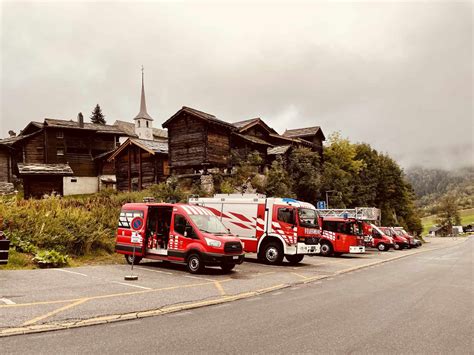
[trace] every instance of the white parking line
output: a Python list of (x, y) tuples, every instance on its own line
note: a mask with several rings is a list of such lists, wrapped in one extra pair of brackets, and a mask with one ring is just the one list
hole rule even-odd
[(16, 304), (15, 302), (9, 299), (5, 298), (0, 298), (0, 301), (3, 302), (8, 305), (12, 305)]
[(200, 280), (203, 281), (201, 280), (213, 282), (217, 280), (210, 279), (199, 277), (188, 275), (184, 275), (184, 277)]
[(49, 269), (55, 271), (59, 271), (69, 273), (78, 275), (86, 277), (88, 277), (88, 275), (81, 273), (67, 270), (63, 269)]
[(150, 269), (145, 267), (139, 267), (135, 266), (136, 269), (144, 270), (157, 273), (165, 274), (169, 275), (173, 275), (173, 273), (169, 272), (167, 272), (159, 270)]
[(151, 290), (151, 288), (138, 285), (136, 285), (129, 283), (124, 283), (116, 281), (111, 281), (114, 283), (126, 286), (128, 286), (142, 289)]

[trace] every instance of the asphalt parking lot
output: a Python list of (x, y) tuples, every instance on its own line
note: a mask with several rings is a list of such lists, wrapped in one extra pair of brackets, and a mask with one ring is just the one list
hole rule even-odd
[(378, 264), (434, 249), (444, 248), (464, 242), (467, 238), (450, 239), (433, 238), (421, 248), (399, 251), (380, 252), (371, 248), (365, 254), (326, 258), (317, 256), (313, 257), (306, 257), (300, 265), (294, 266), (287, 264), (280, 266), (261, 265), (252, 255), (231, 273), (225, 274), (218, 268), (209, 268), (206, 273), (197, 276), (187, 273), (184, 266), (170, 263), (144, 261), (134, 268), (134, 273), (140, 278), (136, 281), (125, 281), (124, 276), (130, 274), (130, 268), (127, 264), (58, 269), (9, 271), (0, 271), (0, 336), (102, 323), (162, 314), (169, 314), (180, 310), (221, 303), (254, 296), (303, 283), (318, 282), (367, 267), (374, 267)]

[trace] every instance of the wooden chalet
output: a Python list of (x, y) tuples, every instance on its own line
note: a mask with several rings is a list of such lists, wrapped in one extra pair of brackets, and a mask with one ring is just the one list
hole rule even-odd
[(301, 141), (310, 143), (311, 150), (317, 151), (322, 158), (323, 148), (323, 142), (325, 141), (325, 137), (322, 130), (319, 126), (315, 126), (311, 127), (295, 129), (286, 130), (283, 134), (284, 137), (295, 139), (299, 139)]
[(24, 189), (24, 198), (40, 198), (46, 194), (49, 195), (53, 194), (64, 195), (64, 177), (74, 175), (74, 172), (68, 164), (62, 164), (18, 163), (19, 176), (23, 179)]
[(130, 138), (109, 156), (108, 162), (115, 162), (115, 169), (117, 180), (117, 190), (122, 191), (139, 191), (152, 185), (163, 181), (169, 176), (168, 159), (168, 143), (166, 142), (140, 139), (136, 138)]
[(171, 172), (177, 174), (193, 173), (202, 169), (205, 171), (210, 168), (228, 168), (231, 162), (230, 158), (231, 154), (231, 133), (236, 130), (236, 127), (229, 123), (221, 120), (210, 114), (191, 108), (185, 106), (161, 125), (168, 130), (169, 160)]

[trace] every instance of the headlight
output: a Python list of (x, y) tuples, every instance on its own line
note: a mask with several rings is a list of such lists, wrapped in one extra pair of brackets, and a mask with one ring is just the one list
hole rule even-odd
[(208, 246), (217, 247), (217, 248), (221, 246), (222, 243), (220, 241), (208, 238), (205, 238), (206, 242)]

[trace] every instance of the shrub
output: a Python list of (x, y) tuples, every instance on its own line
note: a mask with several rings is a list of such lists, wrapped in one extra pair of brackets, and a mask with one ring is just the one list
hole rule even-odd
[(38, 252), (32, 260), (42, 268), (51, 267), (59, 267), (63, 266), (68, 265), (68, 256), (60, 253), (54, 250), (46, 251), (43, 250)]

